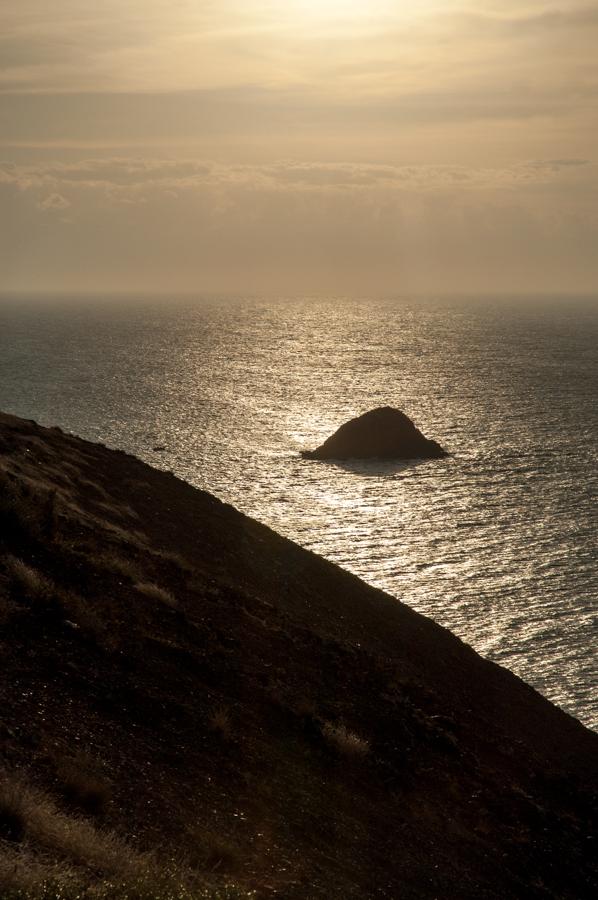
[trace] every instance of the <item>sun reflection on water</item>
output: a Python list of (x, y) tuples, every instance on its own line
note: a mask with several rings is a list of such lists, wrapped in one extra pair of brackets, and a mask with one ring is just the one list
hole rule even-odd
[[(207, 489), (288, 536), (401, 598), (451, 629), (482, 652), (513, 669), (561, 705), (598, 727), (596, 700), (595, 620), (598, 589), (595, 562), (596, 429), (598, 324), (595, 317), (579, 323), (563, 314), (562, 320), (526, 319), (478, 308), (465, 315), (442, 308), (305, 302), (191, 308), (145, 320), (123, 317), (117, 328), (112, 320), (92, 328), (70, 324), (68, 358), (45, 357), (34, 329), (60, 330), (60, 322), (24, 322), (21, 341), (15, 329), (0, 345), (5, 374), (0, 384), (0, 406), (126, 449)], [(363, 463), (328, 464), (301, 459), (300, 450), (317, 446), (343, 422), (372, 407), (387, 404), (404, 409), (424, 432), (454, 453), (449, 458), (417, 464)]]

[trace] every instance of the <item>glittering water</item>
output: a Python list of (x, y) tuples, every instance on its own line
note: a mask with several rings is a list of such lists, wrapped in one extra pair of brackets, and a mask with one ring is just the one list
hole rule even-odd
[[(5, 307), (0, 309), (0, 408), (128, 450), (211, 491), (284, 534), (362, 576), (452, 629), (485, 655), (511, 668), (552, 699), (593, 727), (598, 727), (596, 646), (598, 585), (595, 522), (597, 467), (598, 312), (595, 306), (540, 304), (531, 307), (499, 302), (426, 304), (294, 301), (274, 303), (250, 302), (140, 307), (120, 303), (109, 308)], [(299, 449), (316, 446), (346, 419), (378, 405), (395, 405), (409, 414), (426, 434), (453, 452), (447, 459), (415, 464), (332, 464), (301, 460)]]

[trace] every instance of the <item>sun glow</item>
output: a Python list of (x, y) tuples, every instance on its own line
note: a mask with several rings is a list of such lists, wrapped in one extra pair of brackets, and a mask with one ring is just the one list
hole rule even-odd
[(382, 13), (389, 11), (393, 5), (389, 0), (291, 0), (284, 5), (295, 18), (306, 18), (324, 20), (333, 20), (340, 21), (357, 18), (366, 19), (378, 16)]

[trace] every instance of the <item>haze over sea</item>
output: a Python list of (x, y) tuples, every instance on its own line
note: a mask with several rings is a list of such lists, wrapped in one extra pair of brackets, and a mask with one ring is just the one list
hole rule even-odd
[[(573, 300), (527, 303), (501, 300), (433, 302), (330, 300), (85, 303), (6, 301), (0, 308), (0, 409), (124, 449), (211, 492), (287, 536), (384, 589), (449, 628), (483, 654), (511, 669), (590, 727), (598, 728), (596, 640), (598, 604), (596, 557), (598, 306)], [(347, 419), (381, 404), (403, 409), (428, 437), (437, 440), (453, 454), (447, 459), (417, 463), (321, 463), (300, 459), (299, 450), (316, 446)]]

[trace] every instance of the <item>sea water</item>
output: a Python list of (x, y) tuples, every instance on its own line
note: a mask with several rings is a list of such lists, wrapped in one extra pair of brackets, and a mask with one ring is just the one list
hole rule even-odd
[[(598, 729), (596, 641), (598, 584), (596, 554), (598, 307), (568, 299), (531, 303), (481, 297), (474, 301), (223, 300), (138, 302), (126, 298), (110, 303), (27, 302), (13, 298), (0, 304), (0, 409), (127, 450), (209, 491), (303, 545), (355, 573), (447, 627), (487, 657), (505, 665), (586, 724)], [(347, 419), (379, 405), (394, 405), (407, 413), (425, 434), (451, 451), (446, 459), (413, 463), (369, 462), (322, 463), (301, 459), (300, 449), (315, 447)]]

